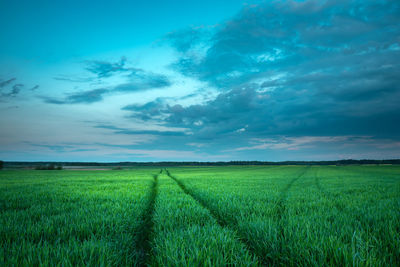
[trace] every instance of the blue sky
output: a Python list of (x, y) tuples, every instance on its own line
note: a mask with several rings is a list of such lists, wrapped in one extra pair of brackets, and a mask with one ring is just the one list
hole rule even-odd
[(400, 158), (400, 3), (395, 1), (238, 1), (79, 1), (8, 1), (0, 0), (0, 37), (0, 160), (105, 161), (158, 161), (194, 160), (198, 161), (253, 160), (283, 161), (288, 160), (377, 159)]

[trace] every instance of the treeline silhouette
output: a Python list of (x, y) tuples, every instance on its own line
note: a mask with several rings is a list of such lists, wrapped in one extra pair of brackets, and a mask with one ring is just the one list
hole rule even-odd
[(51, 163), (50, 164), (44, 165), (39, 165), (35, 166), (35, 170), (62, 170), (63, 168), (59, 163), (57, 167), (55, 164)]
[(165, 161), (161, 162), (114, 162), (110, 163), (96, 162), (16, 162), (6, 161), (3, 163), (4, 167), (31, 167), (39, 169), (42, 165), (43, 167), (52, 166), (93, 166), (91, 167), (99, 166), (120, 167), (161, 166), (171, 167), (172, 166), (221, 166), (244, 165), (352, 165), (375, 164), (400, 164), (400, 159), (377, 160), (365, 159), (361, 160), (345, 159), (346, 160), (326, 161), (282, 161), (278, 162), (262, 161), (229, 161), (207, 162), (188, 161), (180, 162)]

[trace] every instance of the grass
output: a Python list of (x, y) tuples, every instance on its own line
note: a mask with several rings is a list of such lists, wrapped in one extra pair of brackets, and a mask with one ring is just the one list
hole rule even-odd
[(56, 265), (71, 266), (233, 266), (298, 266), (322, 265), (335, 266), (400, 266), (400, 166), (267, 166), (191, 167), (162, 169), (150, 168), (136, 168), (132, 170), (96, 171), (0, 171), (0, 266), (52, 266)]
[(62, 265), (66, 266), (79, 265), (104, 266), (109, 265), (131, 265), (138, 260), (135, 239), (135, 232), (140, 222), (140, 215), (146, 205), (146, 197), (151, 185), (151, 176), (149, 171), (125, 172), (76, 172), (60, 171), (56, 172), (40, 171), (22, 171), (14, 172), (1, 172), (0, 203), (1, 211), (0, 226), (0, 238), (1, 242), (0, 259), (5, 265), (24, 266), (42, 265), (47, 266)]

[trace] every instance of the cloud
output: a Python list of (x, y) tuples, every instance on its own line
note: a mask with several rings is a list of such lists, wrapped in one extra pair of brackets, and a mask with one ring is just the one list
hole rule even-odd
[(136, 91), (145, 90), (153, 88), (159, 88), (169, 86), (172, 84), (165, 75), (157, 74), (138, 68), (129, 67), (125, 67), (127, 58), (123, 56), (119, 62), (95, 61), (86, 61), (89, 66), (85, 69), (90, 72), (97, 75), (98, 78), (107, 78), (119, 73), (126, 73), (127, 82), (115, 86), (114, 89), (116, 91)]
[(152, 72), (146, 72), (142, 70), (135, 70), (130, 73), (128, 82), (126, 83), (120, 84), (114, 87), (113, 91), (123, 92), (127, 92), (142, 91), (157, 88), (161, 88), (170, 86), (172, 84), (168, 78), (164, 75), (151, 73)]
[(124, 67), (126, 62), (126, 57), (121, 57), (120, 61), (115, 63), (104, 61), (94, 60), (90, 61), (86, 61), (87, 66), (85, 69), (90, 72), (94, 74), (99, 78), (103, 78), (108, 77), (116, 73), (121, 72), (131, 71), (130, 67), (129, 69)]
[[(398, 147), (389, 146), (400, 141), (400, 64), (400, 5), (395, 1), (327, 1), (308, 0), (304, 1), (268, 1), (258, 6), (247, 6), (234, 17), (213, 29), (186, 29), (168, 34), (165, 38), (176, 51), (176, 59), (171, 65), (172, 69), (217, 92), (213, 97), (196, 102), (161, 98), (142, 104), (134, 104), (123, 107), (129, 118), (142, 121), (147, 129), (131, 129), (99, 124), (95, 128), (107, 130), (114, 134), (129, 135), (155, 135), (151, 144), (134, 144), (137, 150), (150, 149), (168, 151), (191, 149), (203, 150), (211, 154), (230, 150), (233, 155), (250, 155), (262, 160), (267, 151), (273, 150), (273, 157), (288, 159), (287, 155), (298, 155), (301, 160), (303, 150), (320, 151), (325, 149), (340, 155), (365, 155), (374, 150), (385, 149), (393, 155), (398, 155)], [(88, 61), (85, 69), (96, 80), (106, 81), (110, 78), (122, 78), (118, 83), (67, 95), (61, 99), (43, 98), (47, 103), (62, 104), (93, 103), (103, 100), (106, 95), (137, 92), (154, 88), (166, 88), (172, 84), (168, 77), (130, 66), (125, 57), (116, 62), (100, 61)], [(278, 151), (287, 152), (280, 155)]]
[(171, 127), (185, 127), (194, 133), (196, 137), (203, 139), (209, 139), (221, 137), (224, 135), (229, 135), (236, 134), (238, 130), (243, 129), (247, 132), (257, 125), (266, 121), (267, 117), (262, 115), (267, 115), (268, 111), (265, 110), (265, 106), (268, 105), (268, 95), (264, 94), (259, 94), (252, 88), (236, 89), (220, 94), (214, 99), (201, 104), (190, 105), (186, 107), (178, 104), (170, 105), (161, 99), (141, 105), (130, 105), (122, 108), (123, 110), (130, 111), (133, 117), (139, 118), (146, 121), (149, 120), (157, 121)]
[(204, 138), (215, 138), (225, 135), (231, 135), (241, 129), (240, 134), (247, 136), (284, 135), (302, 134), (309, 135), (349, 135), (353, 134), (382, 135), (395, 135), (400, 132), (400, 109), (396, 103), (400, 96), (399, 92), (393, 93), (383, 93), (379, 97), (362, 99), (357, 101), (353, 100), (338, 100), (336, 96), (315, 94), (311, 95), (306, 92), (298, 92), (284, 89), (272, 92), (259, 92), (254, 86), (241, 89), (234, 89), (220, 94), (213, 100), (200, 104), (186, 106), (178, 105), (170, 105), (159, 100), (141, 105), (132, 105), (122, 108), (131, 112), (132, 116), (144, 120), (155, 120), (168, 126), (189, 128), (196, 136)]
[(179, 52), (184, 53), (193, 51), (193, 49), (199, 49), (202, 45), (206, 45), (206, 43), (210, 35), (207, 29), (197, 27), (197, 28), (190, 27), (192, 28), (187, 28), (182, 30), (178, 30), (171, 32), (164, 36), (164, 41), (169, 43)]
[(68, 145), (58, 145), (50, 144), (52, 145), (46, 144), (36, 144), (29, 142), (25, 142), (25, 143), (35, 147), (46, 148), (52, 151), (59, 152), (63, 152), (71, 150), (73, 147), (74, 146)]
[[(335, 1), (269, 1), (262, 5), (244, 8), (239, 14), (219, 28), (212, 37), (205, 53), (196, 53), (196, 49), (188, 45), (182, 50), (182, 44), (172, 38), (171, 43), (179, 52), (184, 52), (173, 65), (175, 69), (186, 75), (208, 82), (212, 85), (220, 87), (235, 86), (261, 76), (263, 78), (270, 76), (274, 73), (285, 73), (294, 71), (307, 73), (324, 69), (333, 70), (337, 68), (343, 69), (343, 65), (333, 60), (337, 55), (342, 59), (346, 57), (346, 66), (355, 73), (364, 66), (359, 63), (374, 57), (381, 61), (396, 61), (388, 55), (398, 56), (398, 52), (389, 48), (399, 43), (400, 23), (400, 13), (398, 3), (394, 1)], [(183, 43), (186, 43), (186, 37), (182, 37)]]
[(81, 83), (90, 82), (94, 80), (93, 77), (75, 77), (63, 76), (59, 75), (61, 76), (53, 77), (54, 80), (63, 81), (72, 82), (76, 82)]
[(10, 93), (11, 96), (16, 96), (20, 91), (22, 86), (23, 88), (24, 84), (15, 84), (14, 86), (13, 84), (12, 91)]
[(86, 161), (94, 159), (109, 162), (110, 160), (115, 161), (125, 161), (128, 159), (132, 161), (141, 161), (145, 160), (158, 161), (180, 161), (190, 159), (200, 160), (206, 157), (214, 160), (222, 157), (218, 155), (209, 155), (205, 153), (198, 153), (192, 150), (148, 148), (136, 148), (132, 145), (126, 144), (100, 143), (78, 143), (70, 144), (64, 143), (60, 144), (48, 143), (42, 143), (24, 142), (26, 145), (24, 153), (26, 153), (37, 156), (40, 155), (41, 158), (53, 160), (60, 157), (62, 153), (62, 157), (61, 161), (77, 161), (77, 159), (81, 161)]
[(114, 134), (135, 135), (146, 135), (167, 136), (183, 136), (187, 134), (188, 133), (186, 133), (180, 129), (179, 130), (173, 129), (156, 130), (132, 129), (122, 128), (111, 125), (99, 124), (98, 124), (93, 127), (96, 128), (103, 129), (112, 130)]
[(135, 104), (129, 105), (122, 107), (122, 110), (130, 111), (133, 113), (131, 117), (137, 117), (145, 121), (153, 119), (162, 119), (158, 117), (165, 112), (165, 106), (164, 99), (160, 98), (158, 98), (155, 100), (142, 105), (138, 104)]
[[(0, 78), (0, 98), (13, 98), (20, 94), (22, 88), (25, 87), (25, 84), (21, 83), (15, 83), (17, 80), (18, 79), (14, 77), (5, 80), (1, 80)], [(39, 88), (39, 85), (37, 85), (33, 87), (32, 86), (31, 91), (33, 91)], [(8, 90), (8, 92), (6, 92), (4, 91)]]
[[(381, 144), (397, 143), (400, 137), (400, 108), (398, 104), (400, 97), (400, 67), (397, 63), (400, 59), (400, 5), (393, 1), (374, 2), (370, 1), (272, 1), (256, 7), (245, 8), (236, 16), (214, 31), (207, 42), (190, 32), (185, 36), (184, 31), (171, 37), (170, 43), (178, 53), (172, 68), (185, 75), (207, 83), (220, 92), (216, 97), (196, 104), (175, 104), (160, 98), (142, 105), (134, 104), (123, 107), (133, 118), (170, 127), (182, 127), (188, 129), (191, 135), (173, 139), (160, 138), (157, 145), (164, 145), (168, 141), (175, 146), (195, 144), (208, 144), (196, 148), (211, 151), (229, 151), (236, 155), (250, 153), (256, 157), (262, 157), (267, 150), (286, 151), (300, 155), (305, 150), (329, 150), (346, 155), (354, 149), (359, 156), (372, 154), (366, 151), (385, 149), (393, 155), (397, 152)], [(238, 147), (232, 151), (232, 144)]]
[[(119, 82), (113, 82), (113, 84), (102, 88), (98, 88), (79, 92), (71, 95), (68, 95), (61, 99), (57, 99), (50, 97), (41, 97), (46, 103), (55, 104), (68, 104), (91, 103), (99, 102), (103, 100), (105, 95), (109, 95), (143, 91), (148, 90), (167, 87), (173, 85), (167, 76), (147, 71), (137, 68), (126, 67), (126, 58), (122, 57), (120, 61), (115, 63), (104, 61), (87, 61), (88, 66), (86, 69), (93, 74), (96, 74), (97, 78), (102, 79), (108, 78), (118, 73), (123, 73), (125, 74)], [(77, 82), (84, 82), (93, 81), (93, 78), (56, 77), (55, 79), (64, 81)]]
[(0, 80), (0, 88), (6, 87), (8, 85), (14, 82), (16, 79), (14, 76), (13, 78), (11, 78), (7, 80), (4, 81)]
[(47, 97), (41, 97), (46, 103), (53, 104), (68, 104), (87, 103), (91, 103), (98, 102), (102, 100), (103, 100), (103, 95), (110, 92), (106, 89), (93, 89), (95, 90), (91, 90), (72, 94), (60, 100), (58, 99)]
[[(25, 84), (14, 84), (11, 88), (9, 92), (7, 93), (1, 93), (0, 97), (1, 96), (2, 97), (10, 98), (8, 97), (15, 97), (20, 93), (21, 89), (24, 85)], [(9, 84), (16, 79), (11, 79), (7, 81), (6, 81), (4, 86), (8, 85)]]
[(136, 118), (157, 121), (169, 126), (190, 128), (196, 138), (228, 138), (239, 134), (244, 137), (255, 138), (271, 135), (300, 135), (314, 136), (351, 135), (400, 136), (400, 108), (397, 102), (400, 97), (400, 49), (400, 5), (395, 1), (269, 1), (258, 6), (246, 7), (235, 17), (213, 30), (209, 39), (200, 37), (201, 32), (185, 31), (170, 34), (170, 44), (179, 52), (172, 68), (187, 76), (200, 80), (219, 90), (219, 94), (215, 99), (192, 105), (185, 106), (156, 100), (142, 105), (130, 105), (123, 108)]
[(279, 136), (281, 137), (263, 138), (254, 138), (249, 141), (254, 145), (236, 148), (229, 151), (233, 151), (256, 150), (275, 149), (298, 150), (300, 149), (318, 145), (322, 143), (332, 143), (339, 144), (343, 145), (343, 143), (361, 139), (366, 140), (370, 140), (370, 137), (363, 137), (341, 136), (305, 136), (295, 137)]

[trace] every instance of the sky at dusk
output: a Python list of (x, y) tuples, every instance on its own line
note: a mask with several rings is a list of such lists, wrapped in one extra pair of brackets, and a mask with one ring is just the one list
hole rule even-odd
[(363, 0), (289, 1), (189, 0), (85, 1), (32, 1), (0, 0), (0, 159), (12, 161), (202, 161), (257, 160), (275, 161), (292, 160), (383, 159), (400, 158), (400, 4), (399, 0), (375, 1)]

